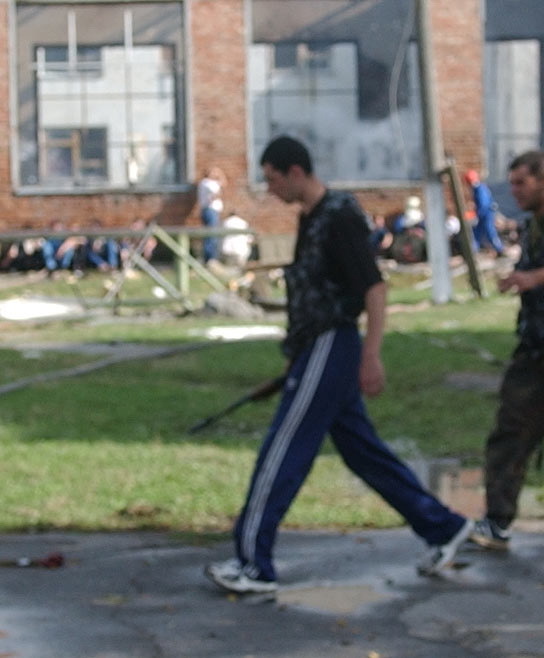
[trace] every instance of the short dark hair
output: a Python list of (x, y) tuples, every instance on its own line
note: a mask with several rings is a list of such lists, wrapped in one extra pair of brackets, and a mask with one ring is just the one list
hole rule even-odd
[(544, 151), (532, 150), (521, 154), (513, 159), (509, 166), (509, 172), (522, 166), (526, 166), (532, 176), (540, 179), (544, 179)]
[(299, 165), (307, 175), (313, 174), (313, 164), (308, 149), (300, 141), (288, 136), (281, 136), (272, 140), (267, 146), (262, 154), (260, 162), (261, 166), (265, 164), (269, 164), (275, 169), (286, 175), (292, 165)]

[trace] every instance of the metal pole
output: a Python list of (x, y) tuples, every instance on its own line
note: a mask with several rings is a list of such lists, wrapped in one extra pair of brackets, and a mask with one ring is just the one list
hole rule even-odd
[(443, 143), (438, 114), (435, 86), (430, 22), (429, 14), (430, 0), (414, 0), (417, 4), (418, 49), (421, 78), (421, 96), (422, 100), (426, 171), (424, 187), (427, 207), (426, 226), (428, 257), (432, 272), (432, 294), (434, 303), (446, 303), (452, 299), (451, 275), (449, 267), (450, 250), (445, 225), (446, 212), (440, 171), (445, 167)]

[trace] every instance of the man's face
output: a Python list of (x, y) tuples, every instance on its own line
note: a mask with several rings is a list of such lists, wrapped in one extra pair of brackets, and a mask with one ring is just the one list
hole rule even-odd
[(509, 179), (511, 191), (519, 206), (522, 210), (529, 211), (539, 214), (544, 214), (544, 181), (532, 175), (525, 164), (509, 172)]
[(265, 163), (262, 168), (265, 180), (267, 183), (269, 192), (283, 201), (287, 203), (292, 203), (300, 200), (297, 172), (295, 167), (291, 167), (285, 174), (278, 170), (268, 163)]

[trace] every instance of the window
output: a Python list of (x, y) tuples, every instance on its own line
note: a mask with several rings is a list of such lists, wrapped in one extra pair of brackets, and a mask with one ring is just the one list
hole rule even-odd
[(544, 42), (544, 3), (539, 0), (485, 0), (485, 49), (484, 72), (485, 91), (484, 96), (488, 178), (492, 184), (492, 190), (502, 212), (510, 217), (524, 215), (511, 195), (507, 181), (508, 167), (512, 158), (527, 150), (544, 148)]
[(83, 129), (67, 128), (55, 128), (53, 129), (45, 129), (43, 133), (43, 141), (40, 145), (40, 155), (39, 160), (43, 167), (40, 178), (45, 182), (57, 184), (65, 180), (70, 180), (77, 184), (83, 184), (87, 181), (93, 180), (96, 184), (107, 180), (107, 128), (87, 128)]
[(134, 189), (179, 184), (185, 181), (184, 69), (182, 5), (178, 3), (90, 4), (78, 5), (18, 5), (17, 10), (17, 52), (19, 184), (29, 190)]
[[(253, 132), (252, 162), (257, 163), (265, 143), (278, 134), (289, 134), (303, 140), (311, 149), (319, 176), (330, 182), (349, 183), (420, 180), (423, 168), (423, 147), (417, 45), (413, 37), (415, 22), (415, 2), (346, 0), (252, 0), (252, 24), (253, 38), (250, 50), (249, 82)], [(254, 178), (258, 180), (260, 173), (255, 166)]]
[(75, 57), (71, 58), (69, 50), (67, 46), (46, 46), (37, 48), (36, 59), (36, 63), (38, 72), (38, 78), (42, 79), (46, 76), (51, 77), (66, 78), (71, 75), (88, 76), (100, 76), (102, 72), (101, 67), (101, 48), (93, 46), (77, 46), (75, 53)]
[(523, 151), (540, 148), (541, 130), (540, 82), (541, 78), (541, 46), (538, 40), (505, 41), (487, 42), (485, 49), (485, 90), (486, 136), (488, 157), (489, 179), (492, 183), (505, 180), (510, 161)]

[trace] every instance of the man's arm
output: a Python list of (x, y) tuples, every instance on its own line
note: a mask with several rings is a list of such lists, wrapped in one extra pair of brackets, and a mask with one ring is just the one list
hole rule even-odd
[(500, 292), (505, 292), (512, 289), (516, 292), (521, 293), (541, 285), (544, 285), (544, 268), (538, 268), (530, 270), (516, 270), (498, 281), (498, 287)]
[(385, 282), (379, 282), (367, 289), (365, 296), (365, 305), (367, 316), (367, 328), (363, 346), (359, 380), (361, 389), (364, 394), (371, 397), (379, 395), (383, 391), (385, 384), (385, 372), (381, 358), (381, 349), (385, 324), (386, 292), (386, 286)]

